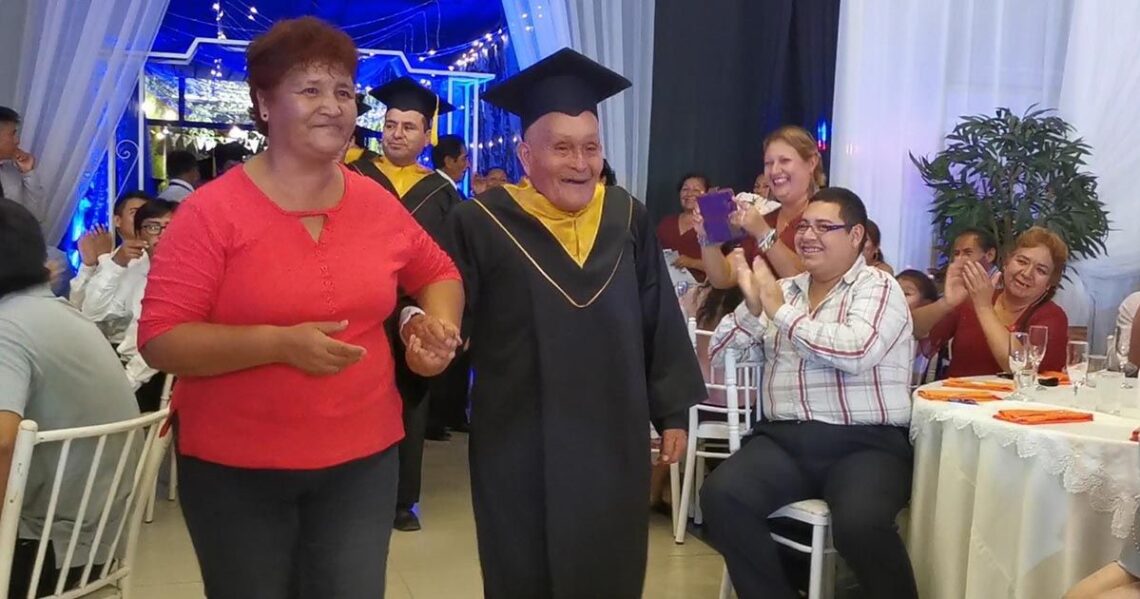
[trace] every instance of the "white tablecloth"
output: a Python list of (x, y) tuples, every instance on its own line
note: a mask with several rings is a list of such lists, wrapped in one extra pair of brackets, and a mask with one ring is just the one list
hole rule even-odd
[[(915, 397), (910, 436), (915, 446), (915, 468), (907, 538), (921, 598), (927, 599), (1058, 598), (1073, 584), (1118, 556), (1124, 539), (1129, 536), (1140, 495), (1140, 445), (1128, 439), (1140, 421), (1097, 413), (1092, 423), (1024, 426), (993, 419), (998, 409), (1053, 408), (1045, 404), (1002, 401), (971, 405), (928, 401)], [(1072, 389), (1064, 386), (1036, 394), (1034, 399), (1071, 401)]]

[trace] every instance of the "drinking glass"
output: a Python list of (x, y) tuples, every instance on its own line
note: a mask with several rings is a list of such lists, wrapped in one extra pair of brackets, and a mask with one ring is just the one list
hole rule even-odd
[(1076, 397), (1080, 388), (1086, 384), (1089, 363), (1088, 346), (1087, 342), (1081, 341), (1069, 341), (1067, 345), (1066, 371), (1074, 390), (1074, 397)]
[(1024, 392), (1031, 386), (1033, 381), (1027, 378), (1026, 373), (1030, 374), (1035, 379), (1036, 373), (1029, 369), (1030, 361), (1029, 333), (1019, 332), (1010, 333), (1009, 347), (1009, 367), (1014, 376), (1015, 392), (1006, 399), (1028, 401), (1029, 397)]
[(1108, 351), (1115, 351), (1115, 356), (1122, 372), (1128, 377), (1135, 374), (1137, 366), (1131, 363), (1129, 358), (1130, 346), (1131, 328), (1117, 326), (1115, 329), (1115, 346)]
[(1088, 364), (1085, 387), (1092, 389), (1097, 387), (1097, 382), (1100, 374), (1106, 369), (1107, 363), (1107, 355), (1091, 354), (1088, 357)]
[[(1048, 338), (1048, 328), (1044, 326), (1037, 325), (1029, 327), (1029, 359), (1030, 363), (1028, 366), (1036, 375), (1039, 369), (1047, 350)], [(1041, 391), (1046, 389), (1043, 386), (1037, 385), (1036, 390)]]
[(1124, 394), (1129, 392), (1123, 385), (1124, 373), (1117, 370), (1107, 370), (1100, 373), (1098, 377), (1098, 385), (1096, 397), (1096, 410), (1107, 414), (1119, 414), (1124, 400)]

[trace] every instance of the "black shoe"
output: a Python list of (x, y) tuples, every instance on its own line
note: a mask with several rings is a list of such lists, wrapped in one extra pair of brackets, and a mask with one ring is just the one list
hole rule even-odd
[(425, 432), (424, 439), (435, 441), (450, 441), (451, 436), (444, 427), (429, 427)]
[(397, 530), (405, 532), (409, 532), (418, 531), (422, 528), (419, 520), (415, 513), (409, 509), (397, 508), (393, 526)]

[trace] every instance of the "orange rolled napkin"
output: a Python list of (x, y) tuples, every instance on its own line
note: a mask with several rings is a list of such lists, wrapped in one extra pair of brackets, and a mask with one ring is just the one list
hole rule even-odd
[(992, 380), (988, 381), (980, 381), (957, 378), (952, 378), (942, 381), (942, 386), (951, 388), (1001, 392), (1013, 392), (1015, 389), (1014, 383), (1009, 381)]
[(1093, 414), (1089, 413), (1066, 410), (1043, 410), (1021, 409), (999, 410), (994, 416), (995, 419), (1021, 424), (1031, 425), (1085, 422), (1093, 421)]
[(927, 389), (920, 389), (918, 392), (919, 397), (927, 400), (934, 401), (969, 400), (976, 402), (993, 401), (1001, 399), (991, 392), (973, 390)]

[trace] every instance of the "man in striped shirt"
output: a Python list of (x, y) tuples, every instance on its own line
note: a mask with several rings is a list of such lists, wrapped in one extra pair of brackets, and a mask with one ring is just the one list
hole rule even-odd
[(889, 274), (866, 265), (861, 253), (866, 237), (866, 209), (856, 194), (843, 188), (826, 188), (812, 198), (796, 231), (795, 246), (806, 272), (778, 282), (761, 258), (750, 269), (740, 251), (732, 256), (745, 302), (721, 322), (710, 344), (714, 366), (728, 352), (763, 365), (761, 408), (763, 418), (740, 451), (715, 470), (703, 487), (701, 499), (710, 543), (723, 554), (740, 598), (788, 598), (797, 596), (781, 567), (775, 542), (771, 539), (767, 516), (784, 505), (804, 499), (823, 498), (831, 509), (834, 545), (854, 572), (866, 597), (901, 599), (917, 597), (913, 573), (894, 519), (910, 498), (913, 452), (908, 437), (911, 404), (908, 384), (914, 354), (911, 317), (902, 289)]

